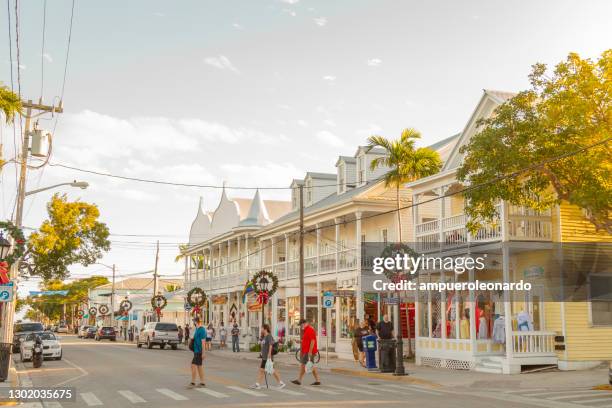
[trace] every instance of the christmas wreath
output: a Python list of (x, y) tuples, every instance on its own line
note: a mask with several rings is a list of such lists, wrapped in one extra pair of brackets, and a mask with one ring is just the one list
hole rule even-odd
[[(270, 297), (277, 291), (278, 287), (278, 278), (274, 274), (270, 272), (265, 270), (261, 270), (252, 277), (251, 282), (254, 290), (257, 295), (257, 302), (260, 304), (267, 304)], [(264, 279), (267, 281), (272, 283), (272, 288), (268, 290), (264, 290), (260, 286), (260, 282)]]
[(109, 309), (108, 306), (104, 305), (100, 305), (98, 309), (100, 314), (104, 316), (105, 315), (109, 313)]
[[(153, 308), (158, 316), (161, 316), (161, 310), (166, 307), (167, 303), (167, 300), (163, 295), (159, 294), (151, 298), (151, 304)], [(162, 305), (158, 306), (158, 305), (158, 301), (160, 301)]]
[(82, 310), (78, 310), (77, 312), (77, 316), (78, 318), (82, 318), (84, 315), (84, 311)]
[(24, 255), (25, 251), (25, 237), (22, 230), (18, 228), (10, 221), (0, 222), (0, 230), (6, 231), (10, 237), (14, 240), (14, 247), (12, 252), (4, 259), (0, 263), (6, 263), (8, 267), (18, 260)]
[(206, 295), (204, 291), (199, 287), (195, 287), (190, 290), (187, 294), (187, 300), (188, 304), (192, 307), (192, 313), (198, 315), (202, 308), (206, 303)]
[[(395, 243), (386, 246), (383, 250), (381, 254), (381, 258), (394, 258), (398, 255), (402, 256), (407, 255), (412, 258), (417, 258), (418, 254), (412, 248), (407, 245), (399, 243)], [(400, 271), (393, 269), (389, 269), (385, 268), (383, 272), (385, 276), (391, 281), (397, 283), (406, 278), (411, 279), (417, 271)]]
[(88, 311), (89, 311), (89, 315), (93, 317), (95, 317), (97, 313), (97, 311), (96, 307), (90, 307)]
[(131, 310), (132, 306), (132, 302), (126, 299), (125, 299), (120, 303), (119, 307), (122, 312), (123, 315), (127, 315), (130, 310)]

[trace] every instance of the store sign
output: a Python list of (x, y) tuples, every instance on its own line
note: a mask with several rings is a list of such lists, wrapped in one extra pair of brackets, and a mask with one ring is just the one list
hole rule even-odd
[(227, 296), (225, 295), (215, 295), (217, 296), (213, 296), (212, 300), (213, 304), (218, 305), (223, 305), (227, 303), (228, 301)]
[(334, 297), (333, 293), (329, 292), (325, 292), (323, 296), (323, 307), (326, 308), (333, 308), (334, 306)]
[(12, 281), (0, 286), (0, 302), (10, 302), (13, 300), (14, 288), (14, 284)]
[(392, 297), (384, 299), (385, 303), (391, 305), (395, 305), (399, 304), (399, 298), (395, 297)]
[(336, 297), (354, 297), (355, 295), (355, 291), (351, 290), (334, 290), (327, 292), (332, 294)]

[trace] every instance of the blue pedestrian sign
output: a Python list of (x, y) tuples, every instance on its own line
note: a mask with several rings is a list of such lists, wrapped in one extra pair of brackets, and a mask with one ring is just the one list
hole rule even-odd
[(323, 295), (323, 307), (326, 308), (333, 308), (334, 306), (334, 295), (330, 292), (325, 292)]
[(14, 286), (13, 282), (8, 282), (7, 284), (1, 285), (0, 286), (0, 302), (10, 302), (13, 300)]
[(185, 303), (184, 308), (184, 310), (189, 312), (190, 310), (191, 312), (192, 307), (189, 303)]

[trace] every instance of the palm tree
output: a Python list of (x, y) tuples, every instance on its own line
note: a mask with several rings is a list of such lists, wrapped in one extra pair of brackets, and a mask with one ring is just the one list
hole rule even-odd
[(399, 140), (390, 140), (380, 136), (372, 136), (368, 138), (368, 147), (371, 149), (375, 147), (381, 147), (386, 151), (386, 155), (374, 159), (370, 164), (370, 168), (373, 172), (378, 167), (388, 167), (390, 170), (384, 175), (385, 187), (396, 187), (397, 210), (399, 233), (398, 237), (401, 244), (402, 240), (402, 234), (400, 210), (401, 209), (400, 196), (400, 189), (403, 184), (425, 177), (435, 174), (441, 170), (442, 162), (438, 153), (428, 148), (421, 148), (415, 149), (415, 141), (421, 138), (421, 134), (415, 129), (408, 128), (403, 130)]
[[(385, 150), (386, 155), (375, 158), (370, 164), (370, 169), (373, 171), (379, 167), (386, 167), (390, 170), (383, 176), (386, 187), (395, 187), (396, 191), (398, 226), (398, 235), (399, 243), (402, 243), (402, 235), (400, 190), (402, 185), (415, 180), (435, 174), (441, 170), (442, 162), (438, 153), (428, 148), (421, 148), (415, 149), (415, 141), (421, 138), (421, 134), (415, 129), (409, 128), (403, 130), (398, 140), (390, 140), (380, 136), (372, 136), (368, 138), (368, 148), (380, 147)], [(397, 335), (398, 357), (398, 364), (401, 360), (403, 343), (402, 338), (402, 320), (398, 318), (399, 328)], [(412, 358), (412, 348), (409, 340), (408, 357)], [(411, 331), (409, 321), (407, 327), (409, 339), (411, 338)], [(398, 303), (398, 316), (400, 316), (400, 307)]]

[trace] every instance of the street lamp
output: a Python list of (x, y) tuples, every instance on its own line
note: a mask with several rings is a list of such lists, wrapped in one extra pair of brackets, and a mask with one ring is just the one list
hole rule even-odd
[[(263, 276), (259, 279), (258, 284), (262, 291), (267, 293), (268, 291), (268, 286), (269, 282), (267, 278)], [(262, 324), (265, 324), (266, 320), (265, 311), (265, 303), (266, 302), (262, 303)]]
[(88, 188), (89, 185), (90, 184), (84, 181), (79, 181), (73, 180), (75, 181), (62, 183), (42, 188), (26, 192), (25, 191), (25, 196), (28, 196), (34, 194), (51, 189), (62, 186), (66, 186), (66, 185), (77, 188), (84, 189)]
[(4, 237), (2, 232), (0, 232), (0, 259), (6, 259), (8, 256), (11, 250), (11, 243), (5, 238)]

